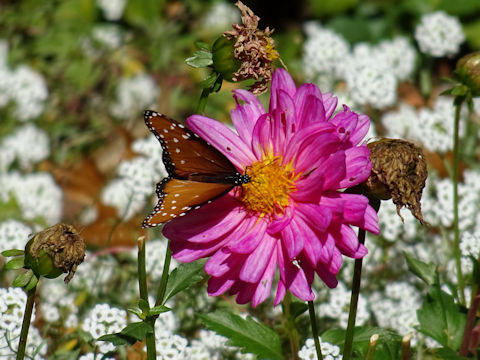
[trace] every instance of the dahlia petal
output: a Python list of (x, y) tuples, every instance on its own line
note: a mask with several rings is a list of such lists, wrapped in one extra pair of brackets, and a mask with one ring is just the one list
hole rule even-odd
[(280, 249), (277, 251), (280, 276), (284, 283), (286, 288), (296, 296), (301, 299), (305, 301), (310, 301), (314, 299), (315, 295), (312, 290), (308, 282), (305, 274), (302, 268), (295, 266), (292, 261), (288, 260), (287, 255), (284, 249)]
[(277, 106), (272, 113), (273, 116), (272, 137), (274, 144), (274, 151), (276, 155), (284, 153), (285, 139), (290, 138), (295, 126), (295, 106), (292, 97), (285, 91), (280, 88), (277, 92)]
[(252, 298), (252, 306), (255, 307), (264, 301), (270, 296), (274, 275), (275, 275), (277, 262), (276, 251), (274, 251), (266, 268), (263, 275), (258, 283), (257, 288)]
[(277, 240), (269, 235), (265, 233), (259, 245), (247, 258), (244, 262), (241, 270), (239, 274), (239, 278), (245, 282), (254, 283), (258, 282), (260, 278), (264, 272), (268, 263), (269, 263), (271, 257), (276, 255), (275, 248)]
[[(233, 90), (235, 100), (238, 106), (230, 111), (232, 122), (240, 137), (246, 144), (250, 144), (252, 139), (252, 132), (258, 118), (265, 113), (264, 109), (258, 98), (248, 91), (241, 89)], [(240, 104), (239, 100), (243, 101), (245, 104)]]
[(316, 268), (315, 271), (326, 285), (330, 288), (335, 288), (338, 284), (338, 280), (337, 280), (335, 275), (331, 273), (320, 263)]
[(288, 205), (284, 210), (283, 214), (281, 215), (276, 215), (271, 221), (268, 226), (267, 231), (268, 233), (273, 235), (282, 231), (284, 227), (288, 226), (288, 225), (292, 219), (295, 213), (295, 206), (291, 205)]
[(306, 236), (305, 231), (304, 233), (303, 228), (296, 223), (295, 217), (290, 223), (288, 227), (287, 225), (282, 231), (282, 243), (287, 252), (289, 260), (293, 260), (303, 249), (304, 245), (304, 240)]
[(254, 251), (262, 240), (266, 231), (267, 227), (267, 222), (261, 219), (252, 216), (245, 222), (248, 223), (247, 227), (244, 229), (242, 229), (242, 234), (238, 238), (233, 240), (228, 246), (228, 251), (238, 254), (249, 254)]
[(361, 183), (366, 180), (370, 176), (372, 165), (369, 158), (370, 152), (367, 146), (359, 146), (357, 147), (352, 147), (345, 150), (346, 160), (346, 175), (344, 179), (340, 182), (340, 188), (347, 188), (352, 187)]
[(225, 236), (208, 243), (193, 243), (186, 240), (182, 238), (170, 238), (170, 247), (172, 251), (172, 257), (181, 262), (191, 262), (199, 259), (205, 257), (209, 256), (213, 254), (231, 241), (229, 236)]
[(210, 296), (217, 296), (222, 294), (229, 290), (234, 284), (235, 283), (235, 279), (231, 276), (227, 274), (226, 276), (218, 277), (212, 277), (208, 280), (207, 291)]
[[(295, 106), (297, 113), (297, 119), (296, 130), (315, 122), (321, 122), (326, 121), (324, 106), (322, 100), (322, 95), (318, 87), (313, 84), (303, 84), (298, 88), (294, 98)], [(311, 108), (312, 105), (316, 108)]]
[(236, 271), (237, 273), (246, 257), (242, 255), (233, 254), (226, 249), (222, 248), (214, 253), (210, 258), (205, 265), (205, 272), (210, 275), (216, 277), (220, 277), (224, 275), (229, 272)]
[(339, 249), (335, 246), (332, 250), (332, 256), (329, 263), (327, 268), (328, 270), (331, 274), (336, 275), (340, 269), (343, 262), (343, 258), (341, 253)]
[(256, 158), (249, 147), (241, 138), (225, 125), (217, 121), (201, 115), (193, 115), (187, 118), (187, 123), (191, 130), (193, 131), (213, 146), (229, 159), (239, 172), (243, 172), (244, 166), (251, 164)]
[(345, 104), (344, 106), (344, 110), (338, 113), (332, 118), (330, 122), (336, 126), (338, 135), (341, 140), (344, 141), (350, 140), (350, 136), (354, 131), (357, 125), (358, 119), (358, 115), (354, 112), (349, 109)]
[[(293, 223), (295, 221), (296, 225), (297, 225), (295, 229), (301, 229), (302, 238), (303, 252), (305, 256), (313, 266), (315, 266), (324, 252), (323, 245), (317, 235), (308, 224), (304, 222), (300, 217), (291, 222)], [(290, 259), (294, 258), (289, 253)], [(297, 256), (298, 254), (294, 255)]]
[(280, 280), (279, 280), (277, 284), (277, 288), (276, 295), (274, 301), (274, 306), (276, 306), (283, 301), (284, 297), (286, 293), (286, 288), (284, 283)]
[(369, 117), (363, 114), (358, 114), (358, 122), (356, 127), (352, 133), (351, 132), (350, 141), (353, 145), (356, 145), (360, 143), (365, 137), (368, 132), (370, 125), (370, 121)]
[(235, 301), (239, 304), (245, 304), (251, 301), (255, 292), (256, 288), (256, 284), (247, 283), (242, 281), (237, 281), (232, 287), (230, 291), (230, 295), (237, 294)]
[(257, 159), (261, 159), (273, 149), (273, 145), (271, 135), (272, 120), (270, 114), (265, 114), (260, 116), (253, 130), (251, 143), (252, 145), (252, 149)]
[(323, 167), (326, 159), (332, 154), (338, 151), (341, 144), (333, 133), (322, 133), (315, 137), (313, 141), (303, 145), (298, 150), (294, 165), (297, 172), (309, 173), (319, 167)]
[(196, 210), (190, 212), (186, 215), (182, 217), (178, 217), (169, 222), (163, 227), (162, 232), (164, 236), (170, 239), (181, 238), (190, 242), (206, 243), (216, 239), (233, 230), (244, 220), (247, 214), (244, 210), (241, 203), (231, 195), (227, 194), (217, 199), (211, 203), (203, 206)]
[(283, 69), (279, 68), (275, 70), (272, 76), (271, 87), (271, 94), (270, 99), (269, 112), (272, 112), (278, 106), (278, 102), (277, 91), (281, 89), (286, 92), (293, 98), (296, 92), (296, 86), (292, 78), (288, 72)]
[(338, 101), (337, 97), (333, 96), (333, 94), (329, 93), (323, 93), (322, 96), (323, 104), (325, 111), (325, 117), (326, 119), (330, 119), (330, 118), (334, 112), (337, 106)]
[(315, 204), (305, 203), (297, 203), (297, 207), (296, 207), (299, 212), (301, 217), (315, 229), (321, 232), (326, 231), (329, 225), (332, 218), (332, 214), (329, 209)]
[(358, 238), (356, 234), (353, 229), (346, 225), (342, 224), (339, 233), (337, 234), (336, 245), (337, 247), (343, 254), (352, 258), (361, 258), (368, 253), (368, 251), (365, 246), (359, 243)]

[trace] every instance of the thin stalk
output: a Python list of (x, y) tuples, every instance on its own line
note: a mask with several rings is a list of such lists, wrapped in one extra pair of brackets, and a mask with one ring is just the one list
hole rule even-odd
[(365, 356), (365, 360), (372, 360), (374, 355), (379, 336), (378, 334), (373, 334), (370, 339), (368, 348), (367, 352)]
[(291, 358), (294, 359), (298, 359), (299, 343), (299, 337), (298, 332), (295, 325), (295, 319), (292, 318), (291, 311), (291, 293), (287, 292), (284, 299), (283, 305), (283, 309), (286, 321), (286, 332), (287, 330), (290, 346), (290, 350), (292, 355)]
[(309, 311), (310, 321), (312, 330), (312, 334), (314, 341), (318, 360), (323, 360), (323, 356), (321, 350), (321, 345), (319, 339), (318, 329), (317, 329), (315, 312), (314, 308), (313, 301), (308, 301), (308, 305)]
[(454, 102), (455, 106), (454, 135), (453, 151), (452, 172), (453, 191), (454, 219), (454, 239), (453, 250), (456, 262), (458, 289), (459, 297), (461, 304), (466, 305), (465, 299), (464, 280), (461, 265), (461, 253), (459, 245), (460, 241), (459, 222), (459, 216), (458, 205), (459, 201), (458, 197), (459, 157), (459, 127), (461, 107), (464, 99), (463, 97), (456, 97)]
[[(140, 295), (141, 299), (148, 302), (148, 295), (146, 275), (146, 270), (145, 239), (142, 235), (137, 241), (138, 249), (138, 274)], [(156, 355), (155, 326), (155, 317), (148, 316), (144, 321), (150, 324), (152, 328), (152, 332), (148, 332), (146, 335), (147, 360), (156, 360)]]
[(468, 312), (466, 324), (462, 342), (460, 350), (458, 355), (466, 357), (468, 355), (469, 347), (471, 343), (471, 339), (476, 320), (476, 316), (480, 303), (480, 286), (477, 285), (477, 289), (475, 294), (472, 298), (471, 305)]
[(208, 98), (211, 92), (211, 88), (206, 88), (202, 91), (195, 113), (198, 114), (203, 114), (204, 111), (208, 100)]
[[(355, 325), (358, 302), (360, 291), (361, 279), (362, 263), (363, 259), (356, 259), (354, 266), (354, 272), (353, 276), (351, 297), (350, 302), (349, 315), (344, 346), (343, 360), (350, 360), (352, 354), (353, 340)], [(359, 229), (358, 238), (360, 244), (364, 244), (365, 240), (366, 233), (364, 229)]]
[(25, 352), (31, 319), (34, 303), (35, 302), (36, 286), (28, 291), (24, 314), (21, 331), (20, 336), (18, 349), (16, 359), (19, 360), (23, 360), (25, 356)]
[(405, 335), (402, 340), (402, 360), (408, 360), (410, 359), (411, 347), (411, 340), (413, 336), (411, 333), (406, 335)]

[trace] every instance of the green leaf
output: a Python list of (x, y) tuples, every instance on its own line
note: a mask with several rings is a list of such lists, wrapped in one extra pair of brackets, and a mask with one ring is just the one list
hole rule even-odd
[(290, 311), (293, 318), (296, 318), (304, 313), (308, 310), (308, 304), (302, 301), (297, 301), (293, 300), (290, 306)]
[(200, 87), (203, 89), (209, 88), (213, 88), (217, 80), (218, 76), (221, 76), (215, 72), (205, 79), (200, 83)]
[(138, 303), (139, 307), (143, 313), (147, 314), (150, 309), (150, 305), (149, 305), (148, 301), (144, 300), (145, 299), (140, 299)]
[(444, 11), (451, 15), (469, 15), (480, 9), (480, 2), (477, 0), (457, 0), (453, 1), (449, 0), (438, 0), (436, 9)]
[(30, 281), (34, 275), (33, 271), (32, 270), (28, 270), (28, 271), (24, 273), (17, 276), (14, 280), (12, 284), (15, 287), (23, 287), (27, 285)]
[(195, 43), (194, 43), (196, 47), (202, 50), (209, 51), (210, 53), (211, 49), (211, 46), (207, 43), (200, 41), (195, 41)]
[(447, 348), (441, 348), (439, 349), (438, 349), (435, 355), (439, 358), (441, 359), (452, 360), (467, 360), (467, 358), (459, 355), (458, 354), (457, 352), (451, 349)]
[[(29, 291), (31, 290), (38, 284), (39, 278), (34, 274), (31, 278), (27, 285), (25, 286), (25, 290)], [(33, 274), (33, 271), (32, 272)]]
[(193, 56), (186, 59), (186, 63), (191, 66), (195, 68), (201, 68), (209, 66), (213, 64), (212, 53), (209, 51), (201, 50), (197, 50), (199, 51), (195, 51)]
[(454, 301), (453, 297), (440, 289), (438, 285), (432, 285), (424, 301), (421, 308), (417, 311), (417, 315), (419, 323), (418, 330), (436, 340), (442, 345), (457, 351), (461, 345), (466, 319), (466, 315)]
[(437, 272), (435, 264), (431, 263), (426, 263), (419, 260), (415, 258), (410, 254), (404, 251), (404, 255), (406, 259), (408, 268), (411, 272), (422, 280), (428, 285), (432, 285), (435, 281)]
[(24, 258), (22, 257), (18, 257), (11, 260), (5, 265), (5, 269), (10, 270), (16, 270), (24, 267)]
[(127, 311), (131, 313), (136, 315), (138, 317), (143, 320), (146, 318), (145, 314), (138, 308), (128, 308)]
[(172, 310), (168, 307), (161, 305), (162, 306), (157, 306), (150, 309), (148, 314), (152, 316), (158, 315), (165, 312), (171, 311)]
[(250, 317), (244, 319), (239, 316), (226, 311), (219, 311), (206, 315), (199, 315), (208, 328), (229, 339), (228, 344), (234, 346), (240, 347), (245, 352), (256, 354), (259, 358), (278, 359), (284, 359), (278, 334), (268, 327), (263, 324), (257, 322)]
[[(374, 360), (397, 360), (400, 358), (401, 350), (401, 336), (392, 331), (376, 327), (363, 326), (355, 328), (353, 343), (353, 352), (356, 358), (364, 359), (367, 352), (371, 336), (375, 334), (379, 334), (379, 337), (373, 357)], [(321, 335), (322, 340), (339, 346), (342, 352), (344, 344), (346, 329), (333, 329), (325, 332)]]
[(4, 256), (7, 257), (14, 257), (22, 255), (24, 255), (24, 250), (16, 249), (9, 249), (11, 250), (6, 250), (0, 253)]
[(134, 338), (139, 341), (143, 340), (146, 336), (147, 332), (148, 333), (154, 332), (152, 327), (149, 323), (142, 321), (140, 322), (132, 323), (127, 325), (124, 329), (121, 330), (120, 334), (130, 337)]
[(133, 345), (137, 341), (135, 338), (124, 335), (120, 333), (115, 333), (117, 334), (110, 334), (104, 335), (98, 338), (97, 341), (102, 341), (111, 342), (114, 346), (129, 345)]
[(169, 277), (164, 298), (163, 305), (171, 298), (179, 292), (200, 281), (203, 277), (203, 273), (202, 269), (204, 265), (205, 261), (194, 261), (196, 262), (182, 264), (172, 271)]

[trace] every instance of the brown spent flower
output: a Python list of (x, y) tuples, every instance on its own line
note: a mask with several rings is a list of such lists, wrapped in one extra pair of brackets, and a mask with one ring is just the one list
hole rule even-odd
[(417, 219), (423, 224), (424, 222), (421, 210), (421, 199), (422, 193), (428, 173), (426, 163), (421, 148), (407, 141), (396, 139), (389, 139), (385, 138), (378, 141), (372, 142), (367, 145), (370, 150), (370, 159), (372, 163), (372, 169), (370, 177), (362, 184), (367, 190), (367, 195), (371, 195), (382, 200), (392, 199), (397, 208), (398, 215), (403, 219), (400, 213), (400, 209), (405, 205)]
[(251, 9), (246, 6), (239, 0), (235, 5), (241, 10), (242, 16), (242, 24), (232, 24), (233, 30), (224, 32), (224, 35), (228, 40), (235, 41), (234, 50), (234, 57), (241, 61), (241, 66), (235, 73), (233, 77), (233, 81), (240, 81), (253, 78), (257, 81), (252, 85), (250, 89), (255, 95), (259, 95), (267, 91), (273, 72), (273, 60), (279, 59), (279, 55), (275, 48), (274, 40), (270, 36), (274, 30), (267, 27), (264, 31), (258, 29), (258, 23), (260, 18), (253, 13)]
[[(57, 224), (36, 234), (28, 243), (26, 249), (26, 258), (31, 257), (31, 265), (32, 269), (36, 266), (41, 269), (45, 269), (43, 259), (46, 255), (51, 261), (54, 269), (48, 269), (51, 274), (55, 274), (55, 270), (59, 270), (64, 273), (68, 273), (64, 280), (65, 283), (68, 283), (74, 275), (78, 265), (82, 262), (85, 256), (86, 245), (82, 237), (77, 232), (73, 226), (66, 224)], [(47, 274), (38, 274), (42, 276)]]

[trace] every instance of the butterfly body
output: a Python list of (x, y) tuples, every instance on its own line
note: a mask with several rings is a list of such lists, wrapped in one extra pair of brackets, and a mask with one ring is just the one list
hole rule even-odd
[(146, 125), (159, 141), (163, 151), (162, 160), (169, 176), (157, 184), (156, 192), (159, 200), (152, 213), (143, 221), (143, 227), (154, 227), (179, 216), (184, 216), (188, 212), (197, 208), (227, 193), (236, 186), (240, 186), (250, 181), (248, 175), (239, 173), (232, 163), (219, 151), (195, 134), (184, 125), (159, 113), (147, 110), (144, 115)]

